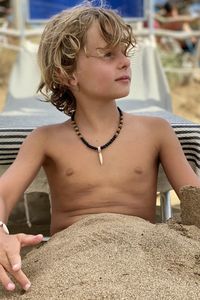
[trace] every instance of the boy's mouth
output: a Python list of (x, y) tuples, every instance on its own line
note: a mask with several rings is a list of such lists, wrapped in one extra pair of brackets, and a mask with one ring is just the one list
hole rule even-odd
[(122, 76), (116, 79), (115, 81), (131, 81), (131, 77), (127, 75), (123, 75), (125, 76)]

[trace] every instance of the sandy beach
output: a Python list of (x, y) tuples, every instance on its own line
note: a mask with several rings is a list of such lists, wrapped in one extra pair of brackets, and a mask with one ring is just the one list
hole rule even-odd
[(182, 225), (172, 221), (167, 224), (152, 224), (140, 218), (116, 214), (100, 214), (86, 217), (51, 238), (49, 242), (27, 254), (23, 261), (23, 269), (30, 278), (32, 286), (29, 292), (25, 293), (18, 289), (13, 293), (4, 292), (1, 287), (0, 292), (0, 299), (25, 299), (29, 300), (42, 299), (63, 299), (72, 300), (113, 299), (120, 300), (125, 299), (129, 300), (136, 299), (167, 299), (194, 300), (199, 299), (200, 289), (200, 230), (195, 226)]

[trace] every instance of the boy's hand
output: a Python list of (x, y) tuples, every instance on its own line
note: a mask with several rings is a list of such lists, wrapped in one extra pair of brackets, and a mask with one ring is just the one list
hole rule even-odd
[(41, 234), (37, 235), (29, 235), (21, 233), (20, 234), (10, 235), (0, 232), (0, 281), (6, 290), (11, 291), (15, 290), (15, 284), (13, 283), (8, 275), (8, 273), (12, 275), (21, 286), (25, 290), (29, 290), (31, 283), (23, 272), (21, 268), (21, 260), (20, 251), (22, 247), (36, 245), (42, 241), (43, 237)]

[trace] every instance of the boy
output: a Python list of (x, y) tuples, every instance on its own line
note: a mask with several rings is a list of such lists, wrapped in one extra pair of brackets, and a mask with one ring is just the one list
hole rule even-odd
[(187, 185), (200, 186), (200, 182), (188, 163), (174, 132), (167, 122), (159, 118), (130, 115), (119, 110), (114, 100), (128, 95), (131, 81), (130, 61), (128, 55), (135, 42), (131, 28), (117, 15), (111, 10), (105, 8), (93, 7), (88, 4), (65, 11), (53, 18), (47, 25), (42, 36), (39, 49), (39, 62), (42, 74), (42, 79), (39, 90), (46, 94), (54, 105), (59, 109), (70, 115), (71, 119), (61, 124), (46, 126), (34, 130), (27, 138), (23, 144), (15, 161), (0, 179), (0, 281), (7, 290), (14, 290), (15, 286), (9, 277), (7, 273), (11, 274), (26, 291), (30, 288), (30, 282), (21, 269), (20, 247), (37, 244), (42, 241), (42, 235), (33, 236), (22, 234), (10, 235), (6, 234), (6, 223), (10, 213), (17, 201), (36, 175), (41, 166), (43, 166), (50, 186), (52, 207), (51, 234), (53, 234), (69, 226), (89, 214), (95, 214), (108, 212), (138, 216), (151, 222), (155, 222), (156, 188), (157, 184), (158, 166), (161, 161), (172, 186), (178, 195), (181, 187)]

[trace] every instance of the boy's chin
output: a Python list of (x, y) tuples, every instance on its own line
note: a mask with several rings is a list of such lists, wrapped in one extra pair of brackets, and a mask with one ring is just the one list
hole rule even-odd
[(120, 100), (120, 99), (124, 98), (129, 95), (129, 92), (125, 93), (119, 95), (115, 97), (116, 100)]

